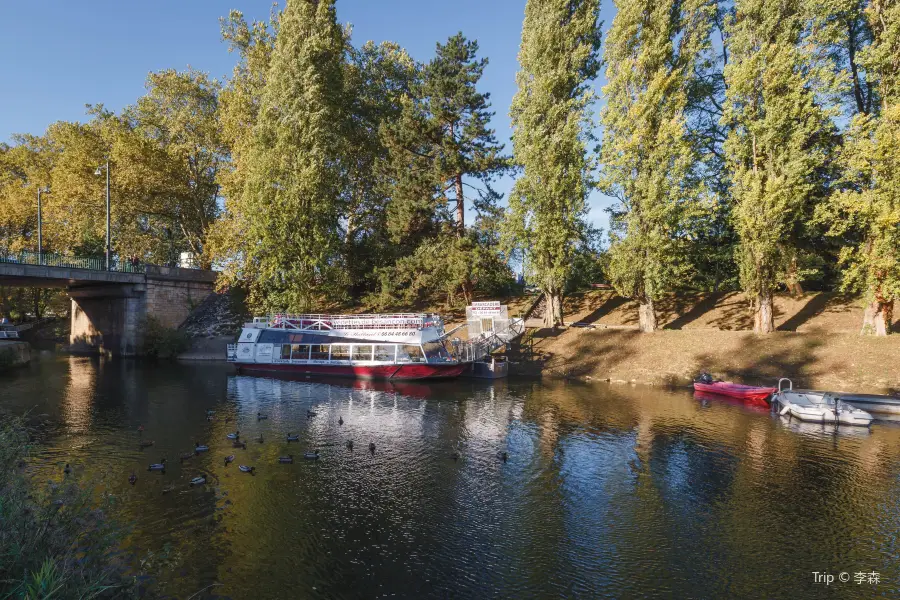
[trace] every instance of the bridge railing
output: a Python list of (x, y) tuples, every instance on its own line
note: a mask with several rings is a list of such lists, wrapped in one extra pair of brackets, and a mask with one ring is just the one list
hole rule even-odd
[[(19, 252), (0, 252), (0, 263), (5, 263), (44, 266), (81, 269), (101, 271), (107, 271), (105, 256), (83, 257), (70, 256), (52, 253), (41, 253), (30, 251), (21, 251)], [(145, 264), (140, 262), (134, 262), (112, 257), (109, 271), (128, 273), (145, 273)]]

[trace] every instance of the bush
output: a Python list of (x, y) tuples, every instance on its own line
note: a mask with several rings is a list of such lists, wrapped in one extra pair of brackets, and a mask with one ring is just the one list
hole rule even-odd
[(159, 358), (173, 358), (187, 350), (190, 343), (189, 336), (183, 331), (166, 327), (153, 317), (147, 317), (142, 324), (143, 344), (143, 354), (150, 357)]
[(43, 488), (34, 487), (26, 476), (26, 460), (31, 451), (30, 436), (21, 419), (0, 416), (0, 597), (30, 599), (120, 597), (130, 591), (131, 585), (114, 555), (123, 533), (104, 515), (104, 511), (94, 507), (95, 501), (74, 483), (50, 484)]

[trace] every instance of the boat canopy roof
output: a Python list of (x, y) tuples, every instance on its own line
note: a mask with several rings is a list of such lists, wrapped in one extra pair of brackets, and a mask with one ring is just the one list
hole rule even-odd
[(431, 313), (354, 314), (335, 315), (319, 314), (293, 314), (278, 313), (264, 317), (255, 317), (250, 327), (301, 330), (365, 329), (412, 329), (419, 330), (431, 327), (444, 327), (443, 319), (438, 315)]

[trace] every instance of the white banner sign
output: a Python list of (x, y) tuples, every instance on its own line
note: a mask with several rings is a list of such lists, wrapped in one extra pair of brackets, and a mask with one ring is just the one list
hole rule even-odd
[(503, 308), (498, 302), (480, 302), (478, 303), (473, 303), (470, 308), (473, 315), (487, 315), (491, 316), (500, 314)]

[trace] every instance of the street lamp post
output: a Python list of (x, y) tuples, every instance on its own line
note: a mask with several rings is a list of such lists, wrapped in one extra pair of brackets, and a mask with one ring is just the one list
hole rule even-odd
[(38, 264), (43, 264), (43, 258), (42, 254), (43, 250), (42, 239), (42, 206), (41, 195), (51, 192), (49, 186), (38, 187), (37, 192), (37, 206), (38, 214), (37, 212), (38, 230)]
[(110, 256), (111, 252), (110, 233), (110, 175), (109, 162), (108, 158), (104, 165), (98, 166), (94, 174), (98, 176), (101, 174), (101, 170), (105, 170), (106, 178), (106, 270), (110, 271)]

